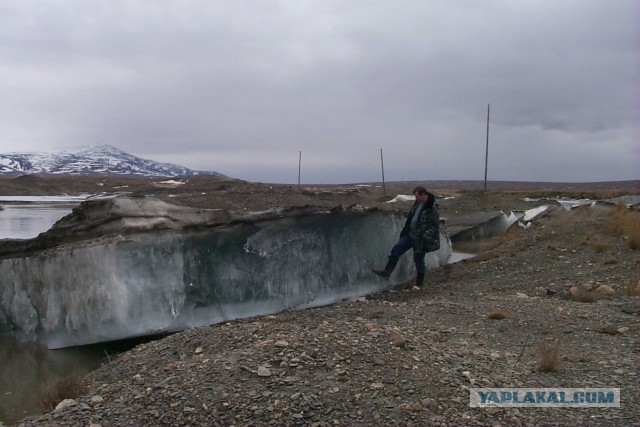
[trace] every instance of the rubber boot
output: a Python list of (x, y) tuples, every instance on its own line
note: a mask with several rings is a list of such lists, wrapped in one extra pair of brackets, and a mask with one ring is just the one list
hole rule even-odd
[(397, 263), (397, 261), (395, 261), (389, 260), (387, 264), (384, 269), (385, 270), (379, 270), (373, 269), (372, 271), (379, 276), (383, 277), (384, 279), (388, 279), (393, 271)]
[(425, 272), (417, 272), (416, 281), (416, 286), (421, 287), (424, 285)]

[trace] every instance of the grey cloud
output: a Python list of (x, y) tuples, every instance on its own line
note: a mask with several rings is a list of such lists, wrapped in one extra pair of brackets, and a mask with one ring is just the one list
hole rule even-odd
[[(617, 1), (461, 2), (368, 1), (304, 2), (110, 1), (34, 2), (9, 1), (0, 5), (0, 88), (8, 100), (0, 103), (0, 143), (34, 147), (110, 143), (135, 154), (258, 181), (296, 181), (298, 151), (302, 149), (307, 181), (364, 181), (379, 179), (379, 149), (387, 152), (389, 179), (481, 179), (487, 102), (492, 106), (492, 162), (496, 179), (577, 180), (630, 179), (638, 177), (628, 153), (638, 148), (640, 107), (638, 94), (640, 6), (632, 0)], [(566, 168), (560, 158), (585, 167)]]

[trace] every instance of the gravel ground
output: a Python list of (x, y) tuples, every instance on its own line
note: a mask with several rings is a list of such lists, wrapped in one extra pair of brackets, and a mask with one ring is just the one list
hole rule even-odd
[[(404, 284), (356, 301), (315, 309), (295, 310), (194, 329), (141, 345), (114, 358), (86, 377), (87, 393), (60, 406), (56, 411), (24, 420), (19, 426), (50, 426), (231, 425), (483, 425), (639, 425), (639, 297), (626, 295), (623, 288), (634, 287), (640, 279), (639, 251), (629, 249), (627, 240), (612, 231), (609, 209), (585, 206), (568, 211), (558, 207), (536, 220), (528, 230), (517, 228), (505, 236), (499, 245), (471, 259), (430, 272), (423, 290)], [(621, 408), (469, 408), (469, 387), (620, 387)], [(462, 193), (457, 199), (441, 201), (442, 216), (494, 209), (536, 207), (519, 195)], [(576, 302), (569, 293), (572, 287), (596, 288), (606, 284), (616, 292), (593, 303)], [(555, 372), (542, 372), (538, 367), (541, 349), (550, 345), (558, 347)], [(345, 201), (357, 201), (363, 190), (346, 190)], [(184, 204), (205, 204), (204, 199), (183, 194)], [(504, 319), (492, 319), (488, 314), (502, 309)], [(381, 194), (369, 194), (367, 201), (382, 202)], [(321, 198), (322, 190), (297, 196)], [(250, 206), (253, 196), (244, 194)]]

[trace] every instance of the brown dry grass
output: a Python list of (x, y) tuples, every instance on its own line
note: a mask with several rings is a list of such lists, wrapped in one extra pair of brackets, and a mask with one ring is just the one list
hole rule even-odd
[[(549, 243), (546, 248), (552, 251), (566, 251), (566, 248), (563, 247), (556, 243)], [(588, 245), (587, 240), (589, 240), (588, 236), (585, 240), (586, 241), (581, 242), (582, 245)]]
[(537, 361), (537, 370), (541, 372), (558, 372), (559, 341), (555, 341), (553, 342), (545, 342), (541, 344), (538, 348), (537, 353), (538, 358)]
[(490, 242), (482, 246), (481, 252), (488, 252), (494, 249), (514, 240), (518, 238), (522, 235), (522, 229), (518, 227), (511, 227), (505, 234), (492, 238)]
[(613, 232), (616, 234), (626, 236), (628, 240), (628, 247), (633, 250), (637, 250), (640, 249), (640, 212), (630, 210), (623, 204), (618, 204), (611, 214), (613, 221)]
[[(522, 229), (518, 228), (510, 228), (505, 234), (492, 238), (490, 242), (482, 246), (479, 252), (476, 256), (465, 261), (473, 263), (483, 262), (492, 259), (495, 255), (491, 253), (492, 250), (497, 248), (520, 237), (522, 234)], [(508, 252), (508, 256), (513, 257), (517, 256), (517, 251), (512, 250)]]
[(486, 253), (480, 253), (472, 258), (470, 258), (463, 260), (464, 262), (475, 263), (484, 262), (489, 260), (493, 258), (492, 254), (488, 253), (484, 252)]
[(591, 242), (591, 246), (595, 251), (596, 253), (600, 253), (604, 252), (613, 248), (613, 246), (611, 243), (607, 242), (601, 238), (598, 238)]
[(577, 286), (570, 289), (572, 290), (570, 292), (574, 300), (575, 301), (583, 303), (593, 303), (599, 301), (603, 296), (597, 292), (591, 291), (585, 289), (580, 286)]
[(45, 409), (45, 410), (50, 411), (54, 410), (59, 403), (65, 399), (76, 399), (87, 391), (79, 376), (68, 376), (49, 386), (47, 386), (41, 403)]
[(509, 314), (506, 310), (494, 310), (487, 313), (487, 316), (489, 319), (500, 320), (507, 318)]
[(624, 293), (628, 296), (640, 296), (640, 282), (636, 279), (629, 279), (625, 284), (624, 289)]

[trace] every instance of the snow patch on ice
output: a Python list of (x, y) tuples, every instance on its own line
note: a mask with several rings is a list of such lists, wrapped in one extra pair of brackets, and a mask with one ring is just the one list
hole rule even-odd
[(549, 209), (549, 205), (541, 205), (539, 207), (525, 211), (523, 219), (523, 221), (527, 222), (532, 220), (537, 216)]
[(396, 197), (386, 202), (387, 203), (403, 202), (408, 201), (415, 201), (415, 196), (413, 195), (397, 195)]
[(570, 210), (574, 208), (579, 206), (591, 204), (594, 201), (590, 199), (557, 199), (557, 201), (561, 206), (567, 210)]

